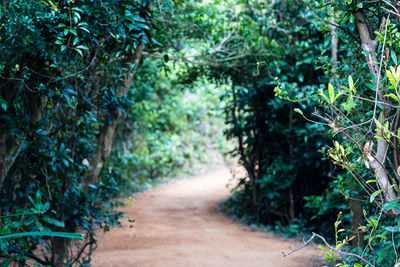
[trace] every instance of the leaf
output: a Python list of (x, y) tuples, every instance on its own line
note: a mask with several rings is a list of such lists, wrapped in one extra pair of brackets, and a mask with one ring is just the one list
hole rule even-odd
[(396, 101), (400, 102), (398, 101), (400, 101), (398, 97), (392, 93), (388, 94), (387, 94), (384, 96), (390, 97)]
[(330, 103), (329, 98), (322, 92), (319, 94), (326, 99), (325, 100), (329, 103)]
[(39, 135), (46, 135), (47, 133), (48, 132), (42, 129), (38, 129), (35, 133)]
[(57, 11), (58, 11), (58, 7), (54, 4), (55, 3), (51, 1), (51, 4), (54, 10)]
[(381, 189), (376, 191), (370, 196), (370, 202), (372, 203), (377, 195), (378, 195), (384, 190)]
[(2, 98), (0, 96), (0, 104), (1, 108), (5, 111), (7, 111), (8, 105), (7, 107), (7, 102)]
[(336, 99), (340, 97), (342, 94), (340, 91), (334, 98), (334, 101), (336, 101)]
[(353, 92), (354, 88), (354, 83), (352, 78), (353, 77), (349, 75), (348, 79), (349, 87), (350, 92)]
[(400, 205), (399, 200), (394, 200), (392, 201), (387, 202), (382, 206), (382, 210), (384, 211), (388, 211), (393, 209), (398, 210), (400, 210)]
[(3, 239), (12, 239), (22, 237), (29, 237), (27, 236), (33, 237), (50, 236), (68, 238), (73, 239), (84, 240), (83, 238), (83, 234), (79, 233), (75, 233), (57, 232), (26, 232), (22, 233), (17, 233), (5, 235), (0, 236), (0, 240)]
[(298, 108), (294, 108), (294, 112), (298, 113), (303, 116), (303, 112)]
[(381, 123), (377, 120), (375, 118), (374, 121), (376, 125), (378, 131), (380, 131), (380, 130), (382, 127)]
[(389, 227), (385, 227), (385, 231), (386, 230), (390, 232), (400, 232), (400, 230), (398, 226), (387, 226)]
[(77, 95), (76, 91), (75, 91), (71, 89), (65, 89), (64, 88), (63, 93), (66, 93), (70, 95), (75, 95), (76, 96)]
[(322, 245), (319, 245), (318, 247), (323, 250), (328, 251), (330, 250), (328, 249)]
[(88, 50), (90, 49), (88, 47), (83, 45), (80, 45), (75, 48), (79, 49)]
[(390, 52), (391, 57), (395, 64), (396, 66), (398, 63), (396, 54), (394, 50), (391, 50), (391, 54)]
[(330, 84), (328, 86), (329, 99), (331, 104), (333, 104), (335, 99), (335, 94), (333, 86)]
[(371, 83), (366, 83), (366, 86), (373, 91), (377, 90), (376, 89), (375, 85), (374, 85)]
[(58, 226), (59, 227), (64, 228), (65, 226), (64, 222), (58, 220), (53, 218), (48, 217), (44, 217), (43, 220), (48, 223), (52, 225)]
[(82, 57), (83, 55), (83, 54), (81, 50), (76, 48), (74, 50), (80, 54)]

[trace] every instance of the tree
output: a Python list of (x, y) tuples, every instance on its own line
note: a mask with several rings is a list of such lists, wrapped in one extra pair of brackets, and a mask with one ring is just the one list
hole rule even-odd
[[(334, 25), (339, 33), (340, 43), (338, 53), (338, 66), (335, 72), (335, 77), (326, 90), (321, 90), (319, 94), (322, 101), (319, 107), (320, 111), (314, 113), (322, 124), (329, 126), (336, 140), (328, 153), (332, 160), (346, 171), (345, 179), (338, 180), (346, 191), (347, 196), (363, 200), (363, 209), (359, 208), (353, 218), (359, 225), (353, 225), (353, 232), (361, 230), (365, 233), (366, 247), (361, 244), (362, 250), (357, 250), (372, 264), (379, 264), (379, 266), (390, 266), (398, 264), (397, 256), (399, 240), (393, 234), (398, 231), (399, 197), (398, 183), (399, 179), (398, 142), (399, 115), (398, 104), (399, 99), (397, 86), (400, 78), (399, 74), (397, 56), (400, 51), (398, 27), (398, 1), (304, 1), (307, 5), (312, 6), (314, 13), (328, 25), (332, 23), (328, 16), (336, 15)], [(360, 259), (350, 258), (345, 261), (362, 263)], [(365, 217), (366, 225), (362, 222)], [(327, 71), (332, 69), (326, 66)], [(359, 186), (353, 187), (356, 182)], [(344, 244), (336, 244), (340, 247)], [(333, 257), (332, 261), (338, 259)]]
[[(308, 92), (317, 92), (320, 83), (324, 83), (323, 72), (316, 70), (313, 61), (318, 59), (321, 51), (326, 47), (323, 36), (319, 31), (320, 24), (313, 19), (313, 13), (302, 5), (291, 1), (276, 1), (269, 3), (261, 1), (232, 1), (229, 6), (219, 2), (206, 3), (196, 2), (188, 2), (172, 15), (180, 21), (190, 20), (189, 27), (187, 23), (171, 24), (179, 28), (170, 32), (172, 40), (181, 47), (181, 55), (167, 55), (171, 59), (180, 59), (188, 65), (186, 81), (189, 83), (205, 73), (211, 80), (230, 85), (223, 99), (226, 104), (227, 137), (236, 143), (232, 154), (238, 157), (240, 164), (246, 168), (247, 174), (238, 185), (239, 192), (235, 193), (236, 199), (229, 204), (232, 210), (239, 210), (241, 216), (248, 217), (251, 222), (260, 222), (266, 224), (287, 224), (300, 222), (298, 217), (309, 218), (314, 217), (316, 211), (303, 208), (307, 201), (303, 197), (313, 195), (323, 195), (329, 184), (328, 174), (331, 170), (329, 164), (320, 159), (321, 155), (317, 151), (327, 137), (323, 133), (323, 128), (303, 121), (294, 116), (295, 107), (311, 108), (311, 98), (292, 104), (274, 97), (274, 89), (278, 82), (275, 78), (280, 76), (280, 84), (291, 91), (291, 95), (296, 94), (306, 96)], [(329, 220), (333, 222), (336, 217), (335, 208), (326, 213)], [(314, 184), (314, 188), (307, 186), (308, 182)], [(151, 56), (163, 57), (159, 53)], [(326, 218), (320, 219), (320, 226)], [(196, 52), (190, 49), (196, 46)], [(186, 47), (191, 53), (185, 52)]]
[[(95, 242), (94, 229), (101, 227), (105, 229), (118, 224), (122, 215), (114, 209), (121, 204), (111, 200), (118, 192), (122, 181), (115, 173), (103, 171), (104, 164), (109, 158), (118, 119), (122, 110), (131, 100), (126, 96), (140, 62), (144, 46), (151, 42), (152, 22), (152, 1), (106, 1), (100, 4), (90, 1), (72, 1), (46, 2), (49, 6), (39, 2), (9, 0), (3, 3), (0, 8), (1, 31), (0, 76), (2, 81), (0, 95), (0, 189), (1, 215), (8, 218), (12, 215), (22, 213), (24, 223), (12, 225), (9, 219), (0, 222), (3, 234), (24, 231), (43, 231), (47, 230), (85, 233), (85, 242), (73, 243), (66, 239), (57, 237), (32, 237), (10, 240), (0, 256), (18, 261), (23, 264), (27, 256), (44, 265), (63, 266), (66, 262), (70, 264), (85, 264), (90, 261)], [(42, 259), (37, 255), (39, 243), (43, 243)], [(30, 220), (25, 220), (30, 209), (34, 214), (29, 215)]]

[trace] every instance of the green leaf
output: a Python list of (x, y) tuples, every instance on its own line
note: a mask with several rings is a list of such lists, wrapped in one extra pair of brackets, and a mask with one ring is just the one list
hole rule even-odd
[(298, 108), (294, 108), (294, 112), (298, 113), (303, 116), (303, 112)]
[(320, 95), (329, 103), (330, 103), (329, 98), (322, 92), (320, 92)]
[(330, 83), (328, 86), (329, 100), (331, 104), (333, 104), (335, 100), (335, 94), (333, 86)]
[(384, 211), (388, 211), (392, 209), (399, 210), (400, 210), (400, 205), (399, 200), (394, 200), (392, 201), (387, 202), (382, 206), (382, 210)]
[(385, 231), (386, 230), (390, 232), (400, 232), (400, 230), (398, 226), (387, 226), (389, 227), (385, 227)]
[(391, 57), (395, 64), (396, 66), (398, 63), (396, 54), (394, 50), (391, 50), (391, 54), (390, 52), (391, 56)]
[(383, 190), (381, 189), (376, 191), (370, 196), (370, 202), (372, 203), (377, 195), (381, 193)]
[(80, 45), (75, 48), (79, 49), (88, 50), (90, 49), (88, 47), (83, 45)]
[(0, 240), (3, 239), (12, 239), (22, 237), (29, 237), (27, 236), (34, 237), (38, 237), (47, 236), (60, 237), (74, 239), (83, 240), (83, 234), (79, 233), (75, 233), (57, 232), (26, 232), (22, 233), (17, 233), (5, 235), (0, 236)]
[(319, 245), (318, 247), (323, 250), (328, 251), (330, 250), (328, 249), (322, 245)]
[(81, 50), (76, 48), (74, 50), (80, 54), (82, 57), (83, 55), (83, 54)]
[(353, 76), (350, 76), (348, 77), (349, 89), (352, 93), (354, 89), (354, 83), (352, 77)]
[(58, 220), (53, 218), (48, 217), (44, 217), (43, 220), (48, 223), (52, 225), (54, 225), (58, 227), (64, 228), (65, 226), (64, 222)]
[(396, 101), (400, 102), (398, 101), (400, 101), (398, 97), (392, 93), (386, 95), (384, 96), (390, 97)]
[(5, 111), (7, 111), (8, 106), (6, 101), (2, 98), (0, 96), (0, 104), (1, 108)]

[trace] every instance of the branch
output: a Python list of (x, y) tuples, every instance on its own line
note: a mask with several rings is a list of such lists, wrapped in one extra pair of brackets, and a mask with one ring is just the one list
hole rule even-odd
[(48, 266), (51, 264), (47, 261), (45, 261), (41, 259), (32, 253), (33, 252), (27, 251), (25, 252), (21, 250), (14, 246), (8, 249), (8, 253), (15, 253), (19, 254), (22, 253), (24, 257), (25, 256), (28, 257), (33, 260), (34, 260), (38, 263), (42, 264), (44, 266)]
[[(387, 30), (390, 14), (388, 14), (387, 18), (382, 18), (380, 30), (384, 30), (385, 32), (380, 61), (378, 66), (377, 51), (378, 41), (372, 38), (368, 28), (368, 23), (363, 13), (359, 10), (354, 14), (357, 19), (356, 24), (360, 37), (362, 43), (362, 47), (365, 52), (365, 56), (370, 73), (375, 77), (376, 83), (375, 101), (374, 108), (373, 119), (376, 119), (377, 105), (378, 99), (386, 103), (387, 102), (382, 95), (382, 88), (380, 88), (381, 76), (383, 61), (384, 49), (386, 44)], [(391, 186), (388, 176), (384, 167), (389, 145), (387, 141), (383, 138), (378, 138), (377, 142), (378, 144), (376, 154), (370, 162), (370, 166), (374, 171), (380, 187), (383, 191), (384, 197), (386, 202), (399, 199), (397, 195)], [(385, 103), (383, 107), (383, 112), (384, 118), (386, 121), (388, 107)], [(392, 210), (394, 215), (400, 214), (400, 210)], [(371, 125), (372, 127), (372, 120)]]
[(316, 11), (313, 7), (304, 0), (300, 0), (320, 19), (320, 20), (325, 23), (332, 26), (342, 30), (342, 31), (346, 33), (353, 39), (358, 43), (359, 42), (355, 35), (344, 28), (337, 24), (327, 20), (321, 17)]
[(224, 45), (230, 41), (231, 39), (232, 33), (234, 32), (229, 32), (228, 34), (224, 36), (224, 37), (219, 44), (218, 44), (212, 48), (210, 49), (210, 53), (212, 54), (217, 52), (221, 52)]
[[(179, 61), (183, 61), (184, 63), (188, 63), (196, 65), (202, 66), (221, 67), (226, 65), (224, 64), (220, 64), (207, 61), (193, 60), (186, 58), (183, 56), (170, 56), (169, 54), (168, 58), (174, 60)], [(143, 52), (143, 55), (147, 57), (151, 57), (159, 59), (163, 59), (164, 57), (164, 55), (159, 53), (153, 53)]]
[(281, 252), (285, 258), (286, 257), (293, 253), (302, 249), (308, 245), (309, 245), (312, 240), (316, 237), (317, 237), (322, 240), (327, 247), (332, 250), (340, 254), (347, 256), (355, 257), (359, 259), (370, 266), (374, 267), (376, 266), (366, 260), (362, 257), (356, 254), (347, 252), (344, 252), (340, 250), (337, 250), (330, 245), (326, 240), (325, 238), (313, 232), (311, 237), (305, 243), (300, 246), (286, 253), (283, 251), (281, 251)]
[[(183, 62), (200, 66), (208, 66), (217, 68), (222, 67), (226, 67), (234, 69), (236, 69), (235, 67), (245, 66), (255, 64), (257, 63), (251, 63), (245, 64), (247, 63), (239, 64), (229, 64), (225, 63), (227, 62), (247, 57), (254, 56), (268, 56), (265, 54), (238, 54), (238, 55), (221, 59), (215, 59), (213, 62), (209, 59), (190, 59), (186, 57), (182, 56), (168, 55), (168, 58), (172, 60), (181, 61)], [(163, 59), (165, 55), (158, 53), (150, 53), (145, 51), (144, 53), (143, 51), (143, 56), (155, 58), (159, 59)]]

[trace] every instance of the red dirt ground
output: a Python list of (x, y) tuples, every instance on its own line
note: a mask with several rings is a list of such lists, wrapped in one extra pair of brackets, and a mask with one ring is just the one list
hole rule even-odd
[(284, 258), (280, 251), (288, 251), (300, 244), (295, 242), (277, 238), (270, 234), (262, 232), (253, 232), (247, 227), (235, 223), (231, 219), (220, 214), (217, 209), (218, 203), (228, 197), (229, 191), (226, 186), (232, 177), (227, 168), (223, 167), (217, 170), (189, 179), (158, 187), (136, 195), (136, 200), (124, 209), (125, 214), (135, 219), (132, 229), (127, 221), (124, 228), (115, 228), (99, 238), (99, 248), (95, 251), (93, 266), (105, 267), (146, 266), (169, 266), (173, 267), (188, 266), (213, 266), (217, 267), (232, 266), (258, 266), (270, 267), (322, 266), (318, 263), (322, 252), (314, 246), (309, 247)]

